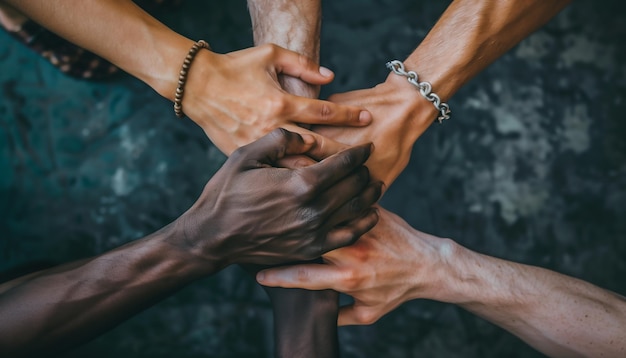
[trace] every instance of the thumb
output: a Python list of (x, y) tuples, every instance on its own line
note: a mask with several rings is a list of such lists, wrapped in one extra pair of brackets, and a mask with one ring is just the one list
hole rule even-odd
[(274, 62), (277, 73), (282, 74), (298, 78), (309, 84), (319, 85), (331, 83), (334, 77), (334, 73), (329, 69), (320, 65), (313, 60), (305, 56), (289, 50), (277, 46), (275, 53)]

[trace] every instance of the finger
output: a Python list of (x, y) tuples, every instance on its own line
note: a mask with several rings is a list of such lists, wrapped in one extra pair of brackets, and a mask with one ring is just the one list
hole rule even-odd
[(324, 264), (303, 264), (299, 265), (278, 267), (260, 271), (256, 277), (258, 283), (265, 286), (271, 287), (298, 288), (313, 290), (336, 289), (336, 283), (340, 281), (342, 277), (341, 273), (336, 267)]
[[(328, 213), (330, 218), (333, 219), (332, 215), (341, 208), (364, 192), (370, 181), (369, 171), (366, 166), (361, 166), (347, 176), (340, 180), (327, 190), (315, 197), (312, 204), (322, 212)], [(360, 211), (355, 213), (352, 217), (346, 217), (341, 221), (333, 221), (330, 227), (333, 227), (339, 223), (355, 217), (361, 214), (366, 207), (362, 207)]]
[(295, 156), (288, 156), (281, 159), (276, 162), (277, 167), (294, 169), (299, 168), (303, 168), (312, 165), (318, 162), (308, 156), (300, 155)]
[(373, 101), (370, 100), (379, 100), (376, 98), (373, 99), (369, 89), (360, 89), (362, 90), (357, 90), (333, 94), (326, 99), (334, 103), (338, 103), (346, 105), (350, 105), (354, 106), (365, 107)]
[(340, 105), (332, 102), (315, 99), (300, 97), (293, 95), (289, 95), (284, 103), (288, 103), (285, 114), (299, 123), (331, 125), (336, 126), (365, 126), (371, 123), (372, 119), (372, 115), (367, 111), (355, 106)]
[(353, 305), (345, 306), (341, 307), (339, 312), (338, 319), (338, 326), (357, 325), (369, 325), (375, 323), (380, 317), (377, 312), (367, 307), (355, 304)]
[(350, 147), (349, 146), (318, 134), (309, 130), (293, 124), (287, 124), (283, 127), (291, 131), (299, 133), (304, 136), (309, 135), (315, 139), (315, 145), (307, 153), (307, 155), (319, 161), (338, 153)]
[[(337, 210), (331, 213), (328, 220), (328, 224), (332, 227), (352, 219), (360, 215), (363, 211), (372, 206), (380, 199), (383, 191), (383, 183), (379, 181), (380, 182), (371, 183), (367, 188), (351, 199), (349, 199), (342, 204)], [(330, 197), (336, 197), (338, 201), (346, 197), (345, 194), (339, 191), (339, 185), (335, 185), (328, 190), (324, 195)]]
[(250, 160), (256, 162), (260, 162), (264, 164), (272, 164), (288, 155), (295, 155), (305, 153), (315, 145), (315, 137), (305, 134), (301, 135), (282, 128), (278, 128), (254, 142), (251, 143), (236, 150), (231, 156), (234, 160), (241, 159)]
[(299, 171), (304, 177), (314, 181), (318, 190), (323, 191), (351, 173), (357, 168), (364, 164), (372, 151), (373, 145), (371, 143), (363, 145), (355, 146), (338, 153), (327, 158), (318, 163), (302, 169)]
[(334, 77), (334, 73), (329, 69), (320, 65), (315, 61), (303, 55), (283, 48), (275, 45), (272, 49), (274, 57), (274, 65), (278, 74), (282, 74), (297, 78), (311, 84), (320, 85), (330, 83)]
[(363, 235), (372, 229), (377, 223), (379, 219), (378, 213), (376, 209), (372, 208), (356, 219), (352, 220), (345, 226), (340, 227), (328, 232), (324, 248), (324, 251), (329, 251), (346, 246), (351, 245)]

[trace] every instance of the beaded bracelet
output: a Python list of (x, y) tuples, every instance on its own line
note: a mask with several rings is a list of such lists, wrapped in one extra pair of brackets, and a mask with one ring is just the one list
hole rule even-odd
[(417, 73), (413, 71), (405, 71), (404, 64), (400, 61), (394, 60), (386, 63), (386, 67), (395, 74), (407, 77), (408, 82), (415, 86), (426, 100), (430, 101), (441, 114), (436, 118), (441, 124), (443, 120), (450, 118), (450, 114), (451, 112), (448, 104), (442, 101), (438, 95), (432, 92), (432, 87), (430, 83), (425, 81), (419, 83), (419, 78)]
[(182, 68), (179, 74), (178, 87), (177, 85), (174, 101), (174, 111), (177, 117), (181, 118), (185, 116), (182, 107), (182, 101), (184, 92), (184, 88), (187, 78), (187, 74), (193, 60), (198, 51), (203, 48), (210, 50), (210, 46), (205, 40), (200, 40), (194, 44), (189, 51), (183, 63)]

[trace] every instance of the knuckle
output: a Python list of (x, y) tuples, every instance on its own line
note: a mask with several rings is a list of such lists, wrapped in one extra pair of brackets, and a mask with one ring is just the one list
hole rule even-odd
[(353, 152), (354, 151), (347, 151), (340, 154), (339, 159), (339, 165), (342, 167), (349, 168), (355, 166), (356, 160), (355, 156)]
[(298, 267), (295, 272), (295, 278), (296, 282), (303, 283), (307, 283), (311, 282), (311, 276), (309, 272), (306, 268)]
[(375, 323), (378, 319), (379, 317), (377, 313), (371, 310), (365, 309), (359, 309), (361, 310), (356, 310), (355, 315), (356, 320), (361, 324), (365, 325), (369, 325)]
[(228, 161), (237, 162), (246, 158), (248, 154), (248, 146), (244, 146), (238, 148), (229, 156)]
[(303, 231), (306, 231), (306, 229), (312, 230), (316, 229), (322, 225), (322, 216), (319, 210), (308, 206), (304, 206), (299, 208), (296, 215), (297, 219), (301, 224)]
[(345, 269), (342, 273), (342, 283), (345, 289), (349, 292), (353, 292), (358, 290), (362, 284), (363, 281), (358, 271), (353, 269)]
[(268, 43), (260, 46), (259, 47), (262, 54), (267, 56), (270, 57), (274, 56), (279, 50), (279, 46), (273, 43)]
[(333, 111), (330, 105), (326, 103), (323, 103), (320, 109), (320, 119), (324, 121), (329, 121), (331, 118), (332, 120)]
[(310, 67), (313, 65), (309, 58), (304, 55), (300, 54), (299, 53), (297, 57), (298, 63), (301, 67)]
[(316, 196), (318, 186), (317, 179), (306, 171), (306, 168), (300, 168), (302, 169), (297, 171), (299, 175), (297, 176), (296, 187), (295, 191), (298, 196), (304, 200), (302, 201), (308, 201), (312, 199)]
[(292, 133), (282, 128), (275, 128), (275, 129), (270, 130), (269, 135), (274, 143), (279, 144), (286, 144)]
[(356, 232), (359, 231), (355, 228), (351, 228), (346, 234), (345, 237), (345, 241), (349, 243), (353, 243), (360, 238), (360, 233)]
[(276, 96), (273, 98), (268, 100), (266, 107), (266, 112), (270, 118), (275, 119), (272, 117), (281, 117), (288, 107), (288, 101), (286, 97), (281, 95), (282, 96)]
[[(361, 212), (365, 207), (364, 202), (362, 197), (356, 197), (349, 202), (348, 207), (349, 211), (353, 214), (357, 214)], [(354, 231), (352, 233), (354, 236)]]

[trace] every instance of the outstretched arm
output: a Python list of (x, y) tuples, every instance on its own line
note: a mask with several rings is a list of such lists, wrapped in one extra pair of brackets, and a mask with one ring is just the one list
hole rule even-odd
[[(547, 22), (568, 4), (571, 0), (556, 0), (552, 1), (534, 0), (523, 1), (511, 0), (492, 1), (488, 0), (457, 0), (452, 2), (422, 42), (404, 62), (407, 71), (416, 71), (420, 81), (430, 81), (433, 91), (446, 103), (462, 86), (523, 39)], [(373, 175), (390, 185), (408, 163), (412, 146), (417, 139), (432, 123), (437, 116), (437, 110), (404, 77), (391, 73), (384, 82), (371, 89), (360, 90), (334, 95), (329, 98), (333, 102), (349, 105), (362, 106), (370, 111), (374, 118), (373, 124), (361, 129), (317, 127), (316, 131), (338, 141), (350, 144), (373, 141), (376, 146), (385, 150), (376, 152), (367, 164)], [(452, 100), (451, 106), (454, 117), (455, 106)], [(460, 115), (449, 124), (462, 119)]]
[(170, 225), (147, 237), (98, 256), (40, 272), (0, 285), (0, 352), (12, 357), (39, 356), (66, 349), (92, 338), (179, 289), (196, 279), (213, 273), (233, 263), (272, 265), (293, 261), (313, 259), (328, 251), (351, 243), (377, 223), (377, 213), (369, 208), (380, 196), (380, 183), (371, 185), (367, 170), (363, 165), (370, 152), (369, 145), (351, 148), (306, 168), (292, 169), (274, 167), (279, 160), (288, 155), (305, 155), (316, 145), (313, 139), (282, 130), (276, 130), (257, 141), (236, 151), (208, 183), (200, 197), (190, 209)]
[[(326, 357), (331, 358), (337, 356), (339, 351), (336, 320), (338, 313), (338, 293), (332, 290), (314, 291), (296, 289), (266, 288), (273, 307), (275, 334), (275, 349), (277, 357)], [(319, 62), (319, 51), (321, 19), (321, 0), (247, 0), (253, 25), (255, 45), (273, 43), (301, 54)], [(317, 99), (319, 87), (308, 84), (297, 78), (289, 76), (280, 76), (279, 79), (283, 88), (291, 94)]]
[(443, 239), (417, 231), (396, 215), (381, 209), (379, 225), (353, 245), (333, 251), (325, 255), (326, 264), (289, 267), (268, 270), (257, 275), (259, 282), (265, 285), (314, 289), (333, 289), (354, 296), (354, 305), (342, 308), (339, 318), (339, 325), (370, 324), (402, 303), (412, 299), (423, 298), (456, 304), (486, 319), (516, 335), (541, 352), (554, 357), (622, 357), (626, 351), (626, 298), (583, 281), (541, 268), (515, 263), (473, 252), (448, 239)]
[[(182, 103), (184, 113), (190, 117), (224, 153), (229, 154), (239, 147), (257, 139), (273, 129), (280, 127), (303, 133), (307, 131), (297, 123), (320, 123), (340, 125), (368, 125), (372, 116), (358, 108), (292, 95), (282, 89), (278, 81), (278, 75), (289, 75), (311, 85), (322, 85), (332, 81), (334, 74), (308, 57), (275, 45), (265, 45), (221, 55), (207, 50), (200, 50), (195, 57), (188, 72)], [(146, 83), (165, 98), (174, 99), (183, 62), (194, 42), (169, 29), (129, 0), (3, 0), (37, 22), (72, 42), (101, 56)], [(342, 146), (317, 136), (322, 146), (333, 146), (336, 153)]]
[[(252, 22), (254, 41), (255, 45), (274, 44), (298, 53), (319, 63), (321, 19), (321, 0), (248, 0), (248, 5)], [(280, 76), (279, 79), (284, 89), (291, 94), (312, 98), (317, 98), (319, 94), (319, 86), (312, 85), (292, 76)]]

